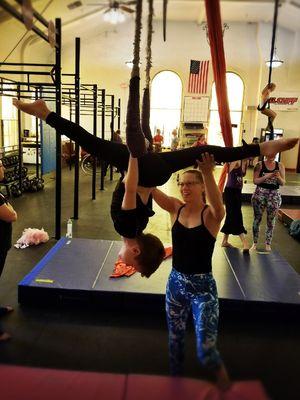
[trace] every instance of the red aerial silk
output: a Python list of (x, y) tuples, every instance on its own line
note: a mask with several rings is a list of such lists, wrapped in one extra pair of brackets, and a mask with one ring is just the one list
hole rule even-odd
[[(228, 147), (233, 147), (233, 142), (232, 131), (229, 106), (227, 94), (226, 77), (226, 66), (223, 42), (223, 35), (220, 8), (220, 0), (205, 0), (206, 13), (207, 19), (208, 31), (212, 63), (215, 83), (219, 114), (221, 130), (225, 145)], [(225, 165), (222, 171), (218, 186), (222, 192), (223, 191), (228, 169), (228, 165)]]

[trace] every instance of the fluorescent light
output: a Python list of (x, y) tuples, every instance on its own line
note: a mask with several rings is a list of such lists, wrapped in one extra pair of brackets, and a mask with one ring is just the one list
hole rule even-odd
[(115, 8), (111, 8), (111, 9), (103, 14), (103, 20), (112, 24), (115, 24), (124, 22), (126, 19), (124, 13), (119, 10), (120, 9)]
[[(272, 68), (277, 68), (281, 66), (284, 62), (285, 61), (279, 60), (274, 60), (273, 58), (272, 64)], [(269, 68), (271, 65), (271, 61), (266, 61), (266, 64)]]
[[(133, 67), (133, 62), (131, 61), (126, 61), (125, 64), (126, 64), (128, 68), (132, 69)], [(141, 65), (141, 61), (139, 64), (139, 68)]]

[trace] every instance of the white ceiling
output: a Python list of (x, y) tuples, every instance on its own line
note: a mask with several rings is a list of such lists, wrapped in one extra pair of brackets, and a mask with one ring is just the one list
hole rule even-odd
[[(250, 1), (240, 0), (221, 0), (221, 8), (222, 18), (224, 22), (269, 22), (273, 20), (274, 8), (275, 0), (254, 0)], [(199, 23), (205, 21), (205, 6), (203, 0), (168, 0), (168, 12), (167, 16), (169, 21), (191, 21)], [(300, 30), (300, 0), (280, 0), (280, 6), (278, 16), (278, 25), (291, 30)], [(100, 8), (96, 6), (93, 7), (86, 4), (90, 3), (98, 3), (94, 0), (82, 0), (82, 6), (77, 9), (72, 10), (68, 10), (66, 6), (73, 1), (71, 0), (59, 1), (60, 16), (66, 21), (81, 15), (84, 19), (84, 15)], [(154, 0), (155, 19), (162, 19), (162, 0)], [(146, 0), (144, 2), (144, 10), (148, 9)], [(103, 4), (103, 0), (99, 0), (99, 4)]]
[[(232, 21), (239, 22), (269, 22), (273, 20), (274, 6), (274, 0), (254, 0), (250, 1), (240, 0), (221, 0), (221, 6), (222, 18), (224, 22), (228, 22)], [(101, 0), (81, 0), (82, 6), (72, 10), (67, 7), (69, 4), (74, 2), (74, 0), (52, 0), (47, 10), (44, 14), (46, 19), (60, 17), (65, 25), (77, 18), (83, 22), (92, 14), (95, 17), (102, 13), (101, 8), (103, 3), (109, 3), (109, 1)], [(200, 23), (205, 21), (205, 8), (203, 0), (168, 0), (168, 20), (173, 21), (190, 21)], [(280, 0), (280, 5), (278, 17), (278, 25), (287, 29), (296, 31), (300, 29), (300, 0)], [(162, 19), (162, 6), (163, 0), (154, 0), (155, 19)], [(35, 9), (40, 12), (49, 2), (49, 0), (33, 0), (32, 2)], [(10, 17), (6, 12), (0, 10), (0, 22)], [(99, 6), (88, 6), (87, 3), (99, 3)], [(14, 6), (19, 7), (15, 1), (9, 0)], [(144, 0), (144, 9), (147, 9), (147, 1)]]

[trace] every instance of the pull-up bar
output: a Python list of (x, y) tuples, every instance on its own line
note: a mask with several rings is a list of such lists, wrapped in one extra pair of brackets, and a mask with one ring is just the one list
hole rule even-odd
[[(24, 23), (24, 19), (22, 14), (18, 11), (10, 4), (6, 1), (4, 0), (0, 0), (0, 6), (17, 19), (21, 22)], [(50, 44), (48, 36), (40, 29), (33, 25), (32, 30), (39, 36)], [(33, 13), (36, 18), (40, 22), (46, 27), (48, 28), (49, 24), (49, 22), (44, 19), (38, 12), (33, 9)], [(22, 4), (22, 0), (16, 0), (18, 4)], [(57, 43), (56, 45), (55, 43), (55, 47), (58, 47)]]

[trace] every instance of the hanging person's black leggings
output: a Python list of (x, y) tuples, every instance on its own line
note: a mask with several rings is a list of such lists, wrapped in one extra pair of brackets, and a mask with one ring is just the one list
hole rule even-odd
[[(248, 144), (238, 147), (222, 147), (209, 145), (189, 148), (170, 152), (154, 153), (147, 153), (138, 159), (139, 167), (139, 185), (146, 187), (153, 187), (162, 185), (167, 182), (171, 175), (177, 171), (194, 165), (197, 159), (200, 159), (202, 153), (207, 152), (213, 155), (216, 162), (230, 162), (260, 155), (260, 148), (258, 144)], [(80, 126), (59, 116), (55, 113), (51, 112), (46, 119), (46, 123), (57, 130), (58, 133), (66, 136), (77, 143), (92, 155), (106, 161), (121, 170), (128, 170), (129, 152), (126, 145), (105, 140), (97, 137), (89, 133)]]

